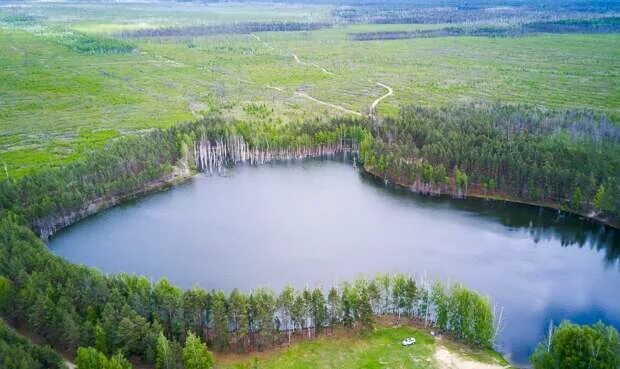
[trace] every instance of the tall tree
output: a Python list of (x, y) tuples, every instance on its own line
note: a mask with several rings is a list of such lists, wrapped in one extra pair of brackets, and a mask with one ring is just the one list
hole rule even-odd
[(185, 330), (188, 330), (194, 333), (199, 337), (203, 337), (206, 319), (207, 301), (207, 294), (205, 290), (201, 288), (193, 288), (183, 293), (182, 302), (185, 326)]
[(358, 318), (362, 332), (366, 334), (372, 332), (374, 328), (374, 316), (368, 293), (364, 288), (359, 293), (357, 307), (358, 314)]
[(341, 303), (341, 298), (339, 294), (338, 289), (333, 285), (328, 292), (328, 317), (330, 326), (333, 332), (334, 326), (340, 322), (342, 312)]
[(214, 345), (219, 350), (224, 350), (228, 347), (230, 339), (229, 338), (230, 333), (229, 332), (230, 327), (229, 324), (226, 300), (224, 293), (220, 291), (214, 291), (212, 294), (212, 303), (213, 305), (212, 310), (213, 328), (215, 336)]
[(184, 369), (210, 369), (213, 365), (213, 357), (207, 350), (207, 346), (203, 343), (200, 340), (195, 334), (189, 331), (187, 337), (183, 351), (183, 357)]
[(312, 292), (312, 309), (314, 325), (316, 330), (317, 334), (321, 332), (326, 322), (327, 311), (325, 298), (321, 288), (315, 288)]
[(156, 363), (156, 369), (176, 369), (175, 355), (169, 341), (161, 331), (157, 340)]
[(174, 335), (179, 333), (181, 329), (180, 325), (179, 316), (181, 304), (182, 291), (177, 287), (172, 284), (165, 278), (158, 281), (153, 290), (154, 299), (158, 309), (158, 314), (162, 323), (165, 323), (166, 332), (171, 337)]
[(291, 341), (291, 326), (290, 328), (291, 312), (293, 307), (295, 296), (295, 292), (292, 286), (288, 285), (283, 288), (283, 289), (278, 297), (277, 303), (282, 317), (282, 321), (284, 328), (287, 333), (288, 341), (289, 345)]
[(295, 297), (293, 305), (291, 309), (291, 318), (295, 327), (299, 327), (299, 328), (303, 334), (304, 314), (304, 301), (303, 297), (298, 293)]

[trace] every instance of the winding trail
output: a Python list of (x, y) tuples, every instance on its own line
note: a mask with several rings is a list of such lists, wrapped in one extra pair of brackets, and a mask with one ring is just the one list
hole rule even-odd
[(291, 54), (294, 59), (298, 64), (311, 66), (319, 69), (324, 73), (330, 75), (335, 75), (335, 73), (331, 72), (317, 64), (313, 63), (309, 63), (301, 61), (298, 56), (294, 53), (291, 53)]
[(275, 50), (271, 45), (264, 41), (258, 36), (253, 33), (250, 33), (250, 37), (251, 36), (268, 48), (272, 50)]
[(391, 87), (380, 82), (377, 82), (377, 86), (378, 85), (388, 90), (388, 92), (375, 100), (372, 104), (371, 107), (371, 115), (374, 115), (374, 113), (378, 104), (384, 99), (392, 95), (393, 95), (393, 90)]
[(294, 95), (302, 97), (323, 105), (349, 113), (358, 116), (363, 116), (361, 113), (356, 111), (350, 110), (342, 106), (323, 101), (315, 98), (309, 95), (304, 92), (298, 92), (300, 91), (294, 93), (296, 94)]
[[(362, 117), (364, 114), (346, 108), (340, 105), (317, 99), (304, 92), (296, 91), (294, 95), (310, 100), (319, 104), (323, 105), (351, 114)], [(382, 100), (392, 95), (393, 95), (393, 89), (389, 86), (380, 82), (376, 84), (388, 90), (385, 94), (373, 101), (370, 107), (370, 112), (367, 116), (371, 118), (376, 118), (376, 107)], [(305, 62), (300, 59), (297, 54), (290, 52), (290, 56), (296, 61), (295, 62), (301, 65), (311, 66), (320, 69), (324, 74), (333, 75), (336, 74), (317, 64)], [(257, 35), (253, 33), (248, 34), (262, 44), (271, 50), (277, 50), (272, 46), (263, 40)], [(280, 92), (284, 92), (283, 88), (267, 85), (264, 87), (276, 90)]]
[[(301, 60), (300, 59), (297, 54), (291, 52), (289, 55), (295, 60), (295, 62), (301, 65), (305, 65), (314, 67), (319, 69), (324, 73), (330, 75), (335, 75), (335, 73), (329, 71), (325, 68), (319, 65), (318, 64), (305, 62)], [(250, 37), (251, 36), (259, 42), (260, 42), (266, 47), (272, 50), (276, 49), (268, 43), (261, 39), (260, 37), (253, 33), (250, 33)]]

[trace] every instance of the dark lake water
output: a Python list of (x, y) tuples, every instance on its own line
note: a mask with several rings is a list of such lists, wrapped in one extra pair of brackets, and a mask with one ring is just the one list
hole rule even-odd
[(199, 177), (170, 191), (149, 196), (103, 212), (62, 231), (51, 240), (51, 251), (73, 262), (94, 266), (106, 272), (128, 272), (146, 275), (154, 279), (165, 277), (184, 287), (197, 286), (228, 290), (234, 287), (249, 290), (257, 286), (268, 286), (278, 291), (284, 284), (325, 286), (361, 275), (372, 277), (378, 272), (401, 272), (449, 281), (460, 281), (490, 296), (505, 309), (505, 327), (498, 342), (500, 350), (515, 364), (524, 363), (536, 344), (543, 336), (550, 319), (557, 323), (564, 319), (586, 324), (601, 320), (620, 328), (620, 233), (597, 223), (535, 207), (482, 200), (455, 200), (414, 195), (365, 177), (348, 164), (331, 161), (308, 161), (300, 163), (236, 168), (225, 176)]

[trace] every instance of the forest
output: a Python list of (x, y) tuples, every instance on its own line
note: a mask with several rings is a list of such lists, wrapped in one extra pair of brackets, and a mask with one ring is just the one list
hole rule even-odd
[[(63, 360), (51, 347), (35, 345), (9, 327), (4, 321), (0, 320), (0, 367), (7, 369), (20, 368), (45, 369), (64, 369), (65, 367)], [(7, 292), (6, 279), (0, 280), (0, 297), (4, 297)], [(9, 301), (0, 298), (0, 303), (5, 303)], [(6, 307), (2, 305), (1, 309), (5, 311)]]
[(409, 31), (392, 31), (352, 33), (348, 36), (354, 41), (389, 40), (423, 38), (472, 36), (481, 37), (521, 37), (547, 33), (566, 34), (570, 33), (595, 34), (614, 33), (620, 31), (620, 17), (604, 17), (602, 18), (580, 19), (569, 19), (549, 21), (537, 21), (518, 24), (487, 24), (471, 25), (449, 26), (436, 29)]
[(303, 31), (310, 31), (330, 27), (331, 23), (319, 22), (308, 23), (290, 22), (271, 22), (267, 23), (249, 22), (231, 24), (192, 26), (143, 29), (122, 32), (119, 36), (123, 38), (156, 37), (201, 36), (219, 34), (227, 34), (261, 32), (280, 32)]
[(582, 214), (597, 214), (616, 223), (620, 214), (620, 129), (605, 116), (586, 111), (545, 111), (534, 108), (500, 105), (428, 109), (417, 107), (404, 107), (398, 119), (388, 119), (376, 129), (375, 140), (361, 145), (360, 156), (368, 170), (378, 175), (422, 193), (435, 194), (447, 193), (459, 196), (473, 195), (517, 200), (552, 206)]
[(241, 158), (238, 151), (240, 147), (226, 146), (224, 142), (234, 138), (243, 140), (245, 149), (252, 149), (247, 158), (264, 162), (266, 158), (288, 159), (319, 156), (335, 152), (328, 150), (335, 145), (351, 147), (368, 135), (366, 130), (359, 122), (346, 118), (327, 123), (318, 122), (280, 127), (270, 124), (250, 124), (242, 121), (230, 124), (219, 118), (210, 118), (198, 122), (175, 126), (166, 130), (156, 130), (142, 136), (132, 136), (111, 142), (102, 150), (93, 151), (80, 160), (67, 166), (51, 168), (17, 180), (4, 180), (0, 182), (0, 209), (16, 213), (23, 217), (38, 234), (45, 238), (55, 231), (56, 226), (66, 226), (86, 214), (79, 215), (90, 205), (98, 200), (109, 200), (122, 199), (143, 192), (150, 184), (163, 185), (177, 177), (189, 178), (192, 170), (205, 171), (204, 162), (197, 160), (206, 158), (206, 144), (214, 146), (211, 157), (219, 167), (234, 165)]
[(334, 15), (352, 23), (391, 24), (443, 24), (496, 22), (500, 20), (504, 23), (527, 20), (541, 20), (553, 18), (565, 18), (578, 13), (588, 13), (597, 14), (616, 11), (620, 8), (616, 2), (600, 1), (545, 1), (535, 2), (527, 0), (523, 1), (510, 1), (500, 6), (495, 2), (485, 1), (474, 1), (464, 4), (458, 1), (448, 1), (442, 2), (442, 7), (429, 6), (433, 1), (419, 1), (414, 2), (402, 1), (391, 1), (379, 4), (371, 2), (362, 4), (356, 3), (355, 6), (344, 4), (333, 11)]
[(381, 124), (350, 118), (296, 125), (250, 124), (240, 121), (229, 124), (219, 118), (212, 118), (111, 142), (104, 150), (93, 151), (81, 160), (67, 166), (51, 168), (21, 179), (0, 181), (0, 209), (20, 214), (36, 232), (44, 237), (84, 216), (89, 205), (102, 200), (114, 201), (143, 192), (147, 188), (188, 176), (191, 171), (208, 171), (244, 161), (257, 165), (272, 160), (287, 160), (336, 154), (346, 151), (359, 153), (359, 160), (367, 171), (418, 192), (430, 194), (446, 194), (458, 197), (479, 196), (530, 202), (597, 217), (615, 225), (620, 215), (620, 131), (607, 116), (589, 111), (545, 111), (531, 107), (497, 105), (457, 106), (439, 109), (405, 106), (397, 119), (386, 118)]
[(96, 351), (78, 352), (78, 364), (82, 355), (102, 357), (120, 352), (124, 357), (139, 357), (143, 362), (152, 363), (162, 361), (183, 362), (183, 345), (201, 345), (197, 339), (217, 351), (238, 351), (262, 350), (296, 339), (311, 339), (338, 325), (362, 333), (373, 330), (376, 315), (390, 315), (396, 318), (413, 318), (475, 346), (490, 347), (501, 323), (494, 315), (495, 307), (488, 298), (457, 284), (449, 286), (417, 280), (405, 275), (380, 275), (373, 279), (361, 279), (324, 289), (320, 287), (299, 289), (287, 286), (278, 294), (260, 287), (246, 294), (235, 289), (228, 294), (215, 290), (210, 292), (197, 288), (183, 291), (164, 278), (154, 284), (146, 278), (123, 274), (108, 276), (89, 268), (71, 264), (49, 253), (45, 245), (14, 216), (4, 215), (0, 221), (0, 282), (2, 297), (2, 317), (13, 324), (25, 328), (65, 351), (73, 351), (80, 347), (93, 347)]

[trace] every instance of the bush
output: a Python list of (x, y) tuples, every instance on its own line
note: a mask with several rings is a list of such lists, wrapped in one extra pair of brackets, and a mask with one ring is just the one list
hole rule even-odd
[(564, 321), (548, 338), (541, 342), (530, 359), (535, 369), (617, 369), (620, 364), (620, 349), (617, 329), (599, 322), (591, 326), (581, 326)]

